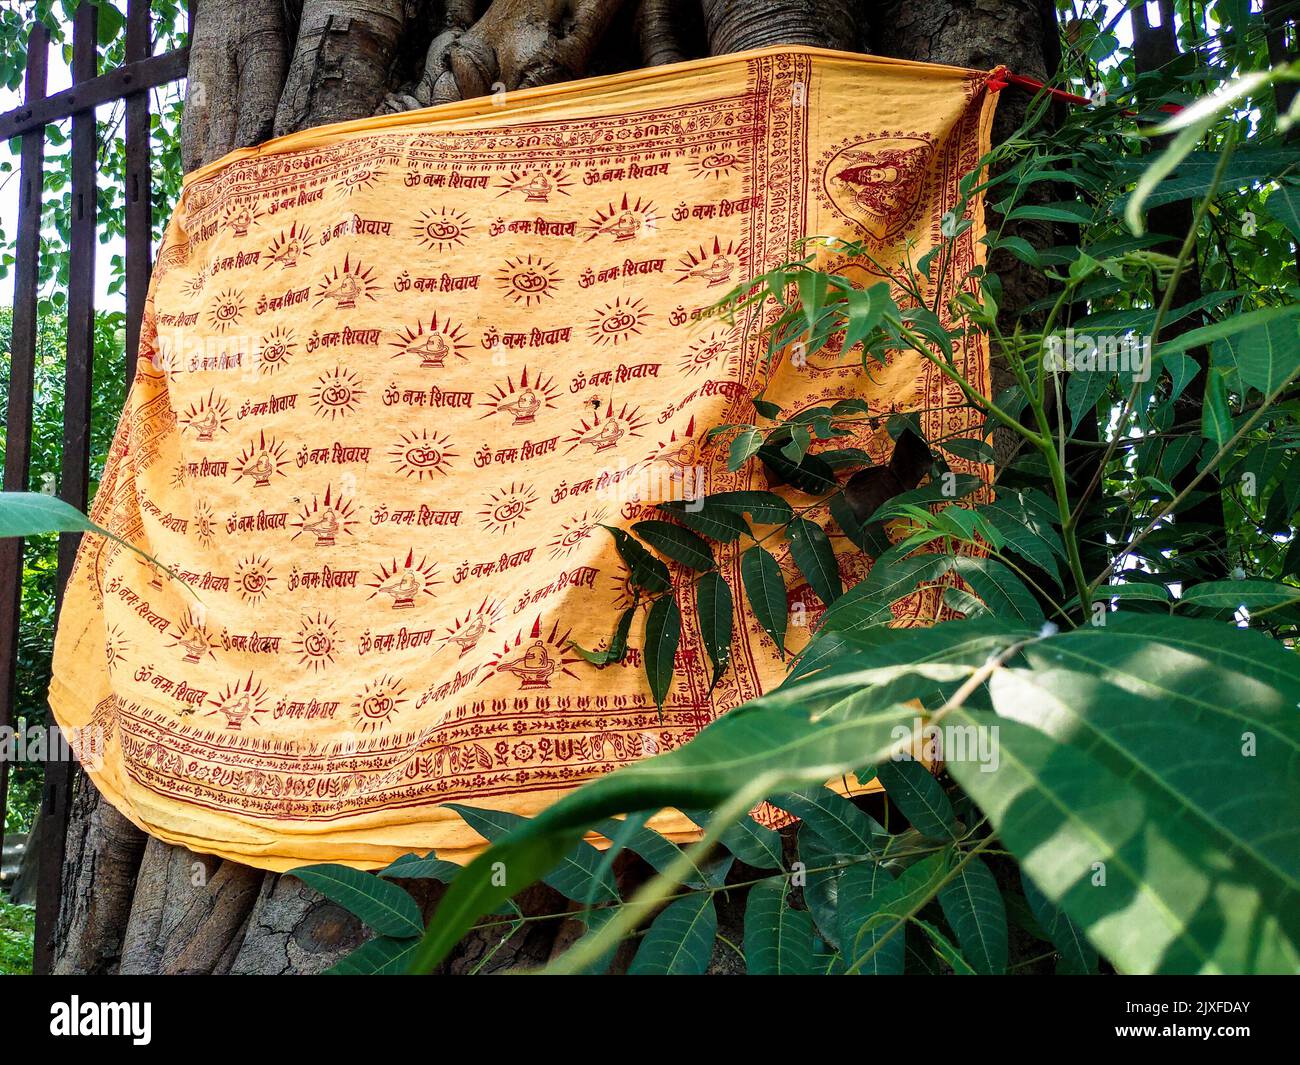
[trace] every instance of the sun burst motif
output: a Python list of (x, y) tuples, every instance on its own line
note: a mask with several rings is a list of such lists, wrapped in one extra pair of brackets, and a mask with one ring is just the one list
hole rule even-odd
[(508, 376), (504, 384), (496, 384), (486, 393), (487, 397), (480, 405), (489, 408), (482, 418), (501, 413), (509, 415), (514, 426), (532, 424), (542, 409), (555, 408), (560, 392), (552, 377), (546, 377), (535, 371), (530, 379), (528, 368), (524, 366), (517, 380), (512, 376)]
[(445, 476), (452, 465), (451, 460), (459, 456), (451, 449), (449, 437), (423, 429), (418, 432), (403, 433), (397, 442), (388, 451), (396, 471), (422, 482), (427, 475), (431, 480), (435, 474)]
[(237, 473), (233, 483), (237, 483), (246, 478), (252, 481), (252, 488), (267, 487), (274, 476), (284, 476), (283, 467), (288, 464), (286, 444), (261, 430), (257, 438), (247, 443), (233, 464)]
[(189, 296), (194, 297), (200, 296), (205, 288), (208, 276), (206, 270), (201, 270), (185, 281), (182, 287), (183, 293)]
[(463, 243), (475, 227), (470, 222), (469, 216), (461, 211), (444, 207), (423, 210), (413, 223), (412, 231), (420, 245), (432, 251), (445, 252)]
[(217, 433), (228, 433), (227, 425), (232, 419), (229, 413), (229, 400), (211, 390), (208, 395), (191, 404), (177, 417), (177, 421), (195, 436), (198, 441), (211, 442)]
[(459, 657), (463, 657), (477, 647), (482, 638), (495, 632), (495, 627), (504, 618), (505, 612), (503, 605), (495, 601), (485, 599), (478, 608), (470, 611), (462, 618), (456, 618), (447, 630), (447, 635), (441, 638), (440, 647), (445, 647), (449, 644), (455, 644), (459, 649)]
[(733, 327), (729, 329), (716, 328), (693, 342), (681, 357), (679, 364), (683, 372), (688, 376), (710, 371), (720, 366), (729, 364), (739, 353), (737, 346), (738, 329)]
[(405, 696), (406, 689), (400, 679), (389, 674), (384, 674), (372, 682), (366, 684), (352, 701), (357, 727), (362, 732), (378, 731), (391, 722), (393, 717), (407, 700)]
[(326, 300), (333, 300), (337, 310), (353, 309), (359, 301), (369, 300), (374, 302), (379, 285), (375, 277), (373, 267), (367, 267), (358, 260), (354, 261), (346, 254), (343, 264), (335, 266), (324, 275), (318, 284), (314, 306), (318, 306)]
[(601, 236), (609, 236), (615, 244), (625, 242), (645, 236), (652, 236), (658, 227), (658, 212), (652, 201), (637, 199), (632, 203), (624, 193), (620, 205), (610, 202), (607, 209), (598, 209), (584, 228), (590, 231), (586, 239), (587, 243)]
[(289, 362), (296, 349), (296, 338), (293, 330), (282, 326), (276, 326), (260, 339), (256, 358), (262, 374), (272, 375)]
[(210, 548), (215, 540), (217, 526), (213, 510), (206, 500), (200, 499), (195, 504), (193, 519), (193, 525), (196, 537), (201, 545)]
[(241, 201), (230, 204), (225, 210), (223, 218), (223, 225), (230, 230), (237, 237), (245, 237), (253, 225), (262, 217), (263, 213), (255, 198), (248, 202)]
[(687, 168), (692, 177), (698, 178), (718, 180), (742, 168), (742, 162), (736, 154), (728, 150), (717, 150), (694, 156), (687, 161)]
[(468, 356), (464, 354), (470, 347), (463, 327), (447, 318), (442, 319), (435, 313), (426, 325), (423, 319), (418, 321), (413, 328), (404, 327), (396, 331), (397, 341), (389, 341), (389, 346), (397, 349), (392, 358), (410, 356), (418, 359), (420, 369), (440, 369), (444, 367), (447, 359), (452, 357), (468, 362)]
[(207, 318), (210, 327), (220, 333), (225, 333), (240, 322), (245, 309), (245, 302), (242, 293), (232, 288), (226, 288), (216, 295), (208, 309)]
[(113, 673), (125, 660), (132, 647), (132, 642), (120, 627), (115, 624), (110, 624), (106, 630), (105, 645), (105, 665), (108, 672)]
[(320, 375), (310, 394), (311, 401), (318, 416), (332, 420), (345, 417), (355, 409), (366, 392), (361, 387), (360, 377), (352, 371), (341, 367), (336, 367), (333, 371)]
[(495, 278), (510, 299), (528, 307), (554, 297), (556, 289), (562, 282), (555, 264), (531, 253), (524, 256), (508, 258)]
[(314, 546), (318, 548), (333, 547), (341, 535), (353, 536), (352, 529), (358, 522), (355, 503), (331, 486), (327, 486), (323, 496), (313, 495), (311, 502), (303, 505), (296, 519), (290, 523), (298, 530), (290, 539), (295, 540), (304, 534), (314, 536)]
[(606, 509), (601, 507), (591, 511), (584, 511), (581, 516), (565, 520), (549, 545), (551, 558), (556, 560), (568, 557), (584, 545), (588, 543), (599, 528), (606, 514)]
[(304, 665), (314, 672), (320, 672), (334, 664), (336, 655), (341, 648), (334, 620), (321, 611), (314, 615), (305, 615), (301, 617), (293, 646), (299, 656), (298, 665)]
[(641, 328), (652, 316), (640, 298), (632, 297), (626, 299), (620, 296), (596, 310), (587, 327), (588, 336), (598, 345), (616, 345), (641, 334)]
[(486, 529), (491, 532), (504, 534), (526, 519), (537, 498), (535, 489), (531, 485), (511, 483), (510, 487), (492, 492), (480, 512), (480, 524)]
[(413, 609), (423, 596), (435, 597), (434, 587), (442, 583), (437, 577), (437, 564), (424, 556), (416, 557), (412, 547), (403, 559), (395, 558), (372, 573), (372, 580), (366, 584), (374, 590), (367, 599), (383, 596), (391, 599), (391, 610)]
[(339, 179), (335, 186), (336, 191), (340, 198), (346, 200), (358, 192), (366, 190), (374, 186), (383, 173), (380, 169), (365, 167), (356, 170)]
[(747, 252), (744, 242), (729, 241), (724, 247), (716, 236), (710, 248), (702, 245), (680, 257), (675, 284), (694, 279), (703, 282), (706, 289), (735, 283), (747, 276)]
[(177, 488), (182, 488), (188, 483), (188, 473), (185, 461), (182, 459), (177, 462), (173, 470), (171, 478), (171, 486)]
[(235, 584), (237, 592), (246, 603), (259, 604), (269, 595), (270, 587), (277, 579), (273, 574), (273, 566), (265, 556), (251, 555), (239, 561), (236, 569)]
[(498, 198), (514, 193), (523, 197), (525, 203), (548, 203), (553, 195), (569, 196), (568, 188), (573, 184), (573, 180), (563, 168), (551, 168), (522, 171), (512, 171), (501, 180)]
[(580, 424), (565, 441), (570, 444), (567, 454), (584, 445), (594, 448), (592, 454), (601, 454), (615, 448), (626, 438), (641, 436), (640, 431), (649, 421), (641, 415), (638, 407), (630, 408), (625, 404), (616, 412), (610, 400), (603, 415), (599, 410), (594, 410), (590, 417), (581, 419)]
[(269, 242), (263, 254), (262, 260), (264, 269), (269, 269), (277, 265), (282, 269), (289, 269), (298, 265), (300, 259), (311, 258), (311, 249), (317, 245), (314, 236), (309, 228), (300, 225), (296, 221), (286, 230), (282, 229)]
[(483, 680), (494, 674), (511, 673), (518, 679), (520, 690), (548, 689), (556, 675), (561, 673), (574, 679), (580, 679), (569, 667), (582, 660), (570, 648), (570, 629), (560, 633), (557, 622), (546, 632), (542, 628), (539, 615), (526, 635), (521, 628), (512, 642), (507, 641), (488, 663), (489, 668)]
[(226, 728), (232, 731), (241, 731), (244, 723), (250, 720), (256, 725), (256, 715), (265, 711), (267, 694), (265, 687), (260, 681), (255, 682), (253, 672), (243, 681), (237, 680), (231, 684), (227, 684), (221, 692), (209, 701), (214, 708), (209, 714), (214, 716), (219, 715), (226, 719)]
[(166, 634), (173, 639), (168, 646), (181, 648), (186, 663), (199, 663), (204, 657), (216, 659), (213, 650), (219, 644), (209, 631), (203, 613), (188, 609), (174, 624), (173, 629)]

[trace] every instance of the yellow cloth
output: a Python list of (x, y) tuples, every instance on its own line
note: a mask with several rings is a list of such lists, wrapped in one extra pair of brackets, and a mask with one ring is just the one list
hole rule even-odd
[[(767, 486), (760, 472), (727, 473), (724, 448), (703, 443), (710, 426), (753, 420), (749, 399), (761, 389), (787, 411), (865, 395), (882, 412), (919, 409), (931, 435), (961, 435), (975, 423), (956, 389), (919, 358), (900, 356), (870, 381), (857, 353), (817, 352), (803, 366), (780, 362), (767, 383), (762, 328), (774, 310), (730, 326), (698, 316), (732, 285), (789, 259), (796, 239), (816, 234), (868, 241), (885, 263), (917, 258), (937, 240), (961, 178), (986, 151), (992, 103), (980, 72), (791, 47), (697, 61), (306, 131), (235, 153), (189, 176), (157, 260), (138, 370), (93, 507), (93, 519), (164, 563), (194, 591), (102, 536), (86, 536), (62, 608), (50, 701), (60, 724), (94, 746), (93, 782), (130, 820), (162, 839), (272, 870), (325, 860), (372, 868), (413, 849), (464, 861), (482, 842), (444, 802), (533, 814), (579, 783), (685, 740), (718, 715), (781, 681), (786, 664), (739, 600), (730, 668), (711, 692), (691, 595), (682, 596), (683, 632), (674, 684), (661, 720), (643, 678), (638, 621), (625, 663), (597, 670), (568, 645), (603, 646), (630, 594), (610, 536), (597, 523), (631, 525), (700, 469), (705, 493)], [(821, 610), (776, 536), (769, 539), (812, 627)], [(981, 261), (982, 207), (956, 245), (955, 276)], [(958, 346), (967, 374), (983, 388), (988, 362), (981, 339)], [(847, 583), (863, 577), (868, 560), (836, 535)], [(846, 442), (884, 458), (891, 446), (882, 425)], [(940, 609), (933, 596), (916, 596), (899, 622), (923, 623)], [(827, 252), (824, 260), (865, 286), (879, 275)], [(651, 823), (677, 839), (693, 826), (670, 810)], [(726, 577), (738, 589), (738, 550), (718, 550)]]

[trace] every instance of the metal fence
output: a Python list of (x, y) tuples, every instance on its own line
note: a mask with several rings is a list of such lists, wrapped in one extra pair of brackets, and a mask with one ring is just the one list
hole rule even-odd
[[(32, 429), (45, 140), (49, 123), (71, 118), (71, 196), (63, 437), (59, 497), (84, 512), (88, 502), (93, 351), (94, 279), (97, 233), (96, 106), (125, 100), (125, 209), (126, 381), (133, 379), (141, 321), (151, 268), (152, 221), (149, 90), (185, 77), (188, 65), (188, 47), (153, 56), (149, 0), (127, 0), (124, 65), (100, 73), (97, 43), (97, 7), (84, 0), (73, 14), (72, 87), (47, 96), (49, 31), (40, 21), (31, 25), (27, 51), (23, 106), (0, 116), (0, 138), (21, 137), (19, 209), (14, 268), (15, 273), (4, 490), (12, 492), (28, 490)], [(53, 956), (53, 938), (59, 911), (67, 827), (76, 767), (56, 754), (46, 762), (37, 861), (35, 972), (49, 972)], [(0, 727), (11, 726), (18, 647), (18, 623), (22, 592), (23, 541), (0, 538)], [(57, 585), (59, 602), (76, 552), (79, 535), (63, 534), (59, 541)], [(0, 761), (0, 828), (3, 832), (9, 765)]]

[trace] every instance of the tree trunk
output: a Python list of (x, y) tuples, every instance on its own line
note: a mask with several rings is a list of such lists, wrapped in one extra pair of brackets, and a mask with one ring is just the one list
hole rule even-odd
[[(240, 0), (203, 0), (195, 29), (182, 140), (186, 170), (269, 136), (311, 126), (595, 74), (784, 43), (797, 43), (981, 68), (1002, 64), (1040, 78), (1056, 65), (1056, 33), (1052, 0), (895, 0), (870, 7), (857, 0), (498, 0), (330, 0), (261, 4)], [(56, 968), (62, 972), (181, 973), (316, 973), (355, 947), (366, 935), (356, 920), (291, 877), (267, 874), (142, 837), (81, 777), (69, 835), (63, 906), (56, 944)], [(502, 946), (489, 934), (473, 933), (446, 964), (447, 971), (462, 972), (541, 963), (573, 937), (572, 921), (532, 922)], [(561, 912), (564, 900), (542, 885), (517, 900), (526, 913)], [(1025, 101), (1008, 92), (1001, 101), (996, 129), (1005, 135), (1022, 117)], [(1012, 308), (1035, 297), (1028, 275), (1014, 273), (1004, 302)], [(441, 887), (416, 882), (417, 896), (431, 912)], [(735, 959), (717, 957), (714, 969), (731, 972)], [(734, 901), (724, 918), (738, 924), (741, 912)], [(644, 875), (630, 863), (623, 879)]]

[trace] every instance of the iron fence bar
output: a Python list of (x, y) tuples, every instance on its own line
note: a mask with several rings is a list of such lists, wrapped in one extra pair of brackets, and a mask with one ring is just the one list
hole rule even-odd
[[(152, 222), (150, 128), (150, 102), (147, 89), (127, 95), (125, 105), (125, 242), (126, 334), (125, 369), (128, 390), (134, 377), (142, 318), (152, 263)], [(152, 49), (149, 0), (128, 0), (126, 28), (125, 57), (129, 63), (147, 58)]]
[[(93, 309), (97, 211), (96, 118), (93, 109), (72, 116), (71, 155), (72, 168), (62, 470), (59, 496), (83, 512), (88, 501), (93, 361)], [(41, 812), (43, 823), (38, 856), (36, 924), (33, 970), (48, 974), (52, 969), (73, 778), (71, 762), (48, 744)], [(73, 16), (73, 86), (93, 80), (97, 73), (97, 7), (88, 0), (82, 0)], [(64, 534), (59, 539), (56, 617), (80, 540), (79, 534)]]
[(0, 141), (33, 130), (38, 130), (49, 123), (92, 110), (99, 105), (111, 102), (132, 93), (145, 91), (185, 77), (188, 69), (189, 47), (185, 46), (118, 67), (92, 79), (0, 115)]
[[(21, 144), (18, 219), (14, 271), (15, 276), (11, 331), (9, 382), (6, 418), (4, 491), (16, 492), (28, 490), (29, 484), (37, 329), (37, 300), (44, 157), (44, 128), (25, 134)], [(0, 727), (12, 727), (16, 689), (24, 543), (20, 538), (0, 539)], [(29, 29), (25, 76), (24, 99), (30, 106), (45, 95), (47, 84), (49, 32), (38, 20)], [(9, 764), (0, 754), (0, 846), (2, 850), (7, 808)]]

